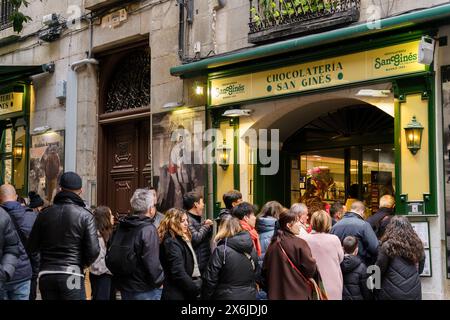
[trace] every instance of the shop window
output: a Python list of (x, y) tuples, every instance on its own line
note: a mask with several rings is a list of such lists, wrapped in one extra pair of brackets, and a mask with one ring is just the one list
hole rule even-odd
[(26, 147), (26, 131), (23, 126), (17, 127), (7, 126), (2, 132), (1, 136), (0, 155), (1, 166), (0, 167), (0, 183), (2, 184), (6, 183), (14, 185), (18, 194), (26, 194), (26, 163), (27, 165), (25, 145)]

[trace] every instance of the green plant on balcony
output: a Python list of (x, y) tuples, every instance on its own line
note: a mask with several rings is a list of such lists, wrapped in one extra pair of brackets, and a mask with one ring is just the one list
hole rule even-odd
[(31, 17), (24, 15), (20, 10), (20, 6), (28, 7), (29, 3), (27, 0), (10, 0), (11, 6), (12, 6), (12, 10), (11, 14), (9, 18), (13, 25), (13, 30), (18, 33), (20, 33), (21, 32), (23, 28), (23, 24), (27, 22), (32, 20)]

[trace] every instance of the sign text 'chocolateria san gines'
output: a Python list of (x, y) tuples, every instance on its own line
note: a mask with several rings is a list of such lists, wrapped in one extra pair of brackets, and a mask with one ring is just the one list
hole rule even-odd
[(332, 87), (364, 81), (384, 78), (406, 74), (427, 71), (426, 66), (418, 62), (419, 40), (383, 48), (300, 64), (237, 76), (210, 80), (210, 105), (214, 106), (282, 95), (328, 87)]

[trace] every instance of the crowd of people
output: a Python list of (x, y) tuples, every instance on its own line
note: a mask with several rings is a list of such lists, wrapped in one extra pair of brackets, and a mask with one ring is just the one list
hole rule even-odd
[[(327, 299), (333, 300), (422, 299), (420, 276), (424, 266), (425, 256), (423, 244), (406, 217), (394, 215), (395, 200), (389, 194), (380, 198), (380, 210), (366, 220), (364, 203), (356, 200), (351, 203), (349, 208), (338, 202), (324, 208), (308, 208), (304, 203), (295, 203), (289, 209), (275, 201), (267, 202), (260, 211), (252, 204), (244, 201), (240, 191), (232, 190), (223, 195), (224, 208), (215, 220), (205, 219), (203, 196), (192, 191), (183, 195), (183, 208), (171, 208), (163, 214), (157, 211), (157, 195), (154, 189), (137, 189), (130, 200), (131, 215), (119, 218), (107, 206), (100, 206), (90, 212), (81, 197), (83, 181), (75, 172), (65, 172), (59, 180), (60, 191), (56, 195), (51, 206), (44, 208), (44, 201), (35, 193), (31, 193), (28, 206), (20, 202), (13, 185), (0, 186), (0, 300), (36, 300), (37, 284), (43, 300), (86, 300), (85, 278), (88, 273), (92, 300), (115, 300), (119, 295), (121, 300), (296, 300)], [(375, 286), (368, 266), (377, 266), (380, 286)]]

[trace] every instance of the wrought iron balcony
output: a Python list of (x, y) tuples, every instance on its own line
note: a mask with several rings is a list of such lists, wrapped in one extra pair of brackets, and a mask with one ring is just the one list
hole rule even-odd
[(250, 43), (261, 43), (276, 40), (328, 30), (358, 21), (360, 16), (360, 4), (361, 0), (250, 0), (250, 31), (248, 37)]
[(8, 0), (1, 0), (0, 15), (0, 30), (3, 30), (8, 28), (12, 26), (12, 22), (10, 21), (10, 17), (12, 13), (12, 5), (10, 1)]

